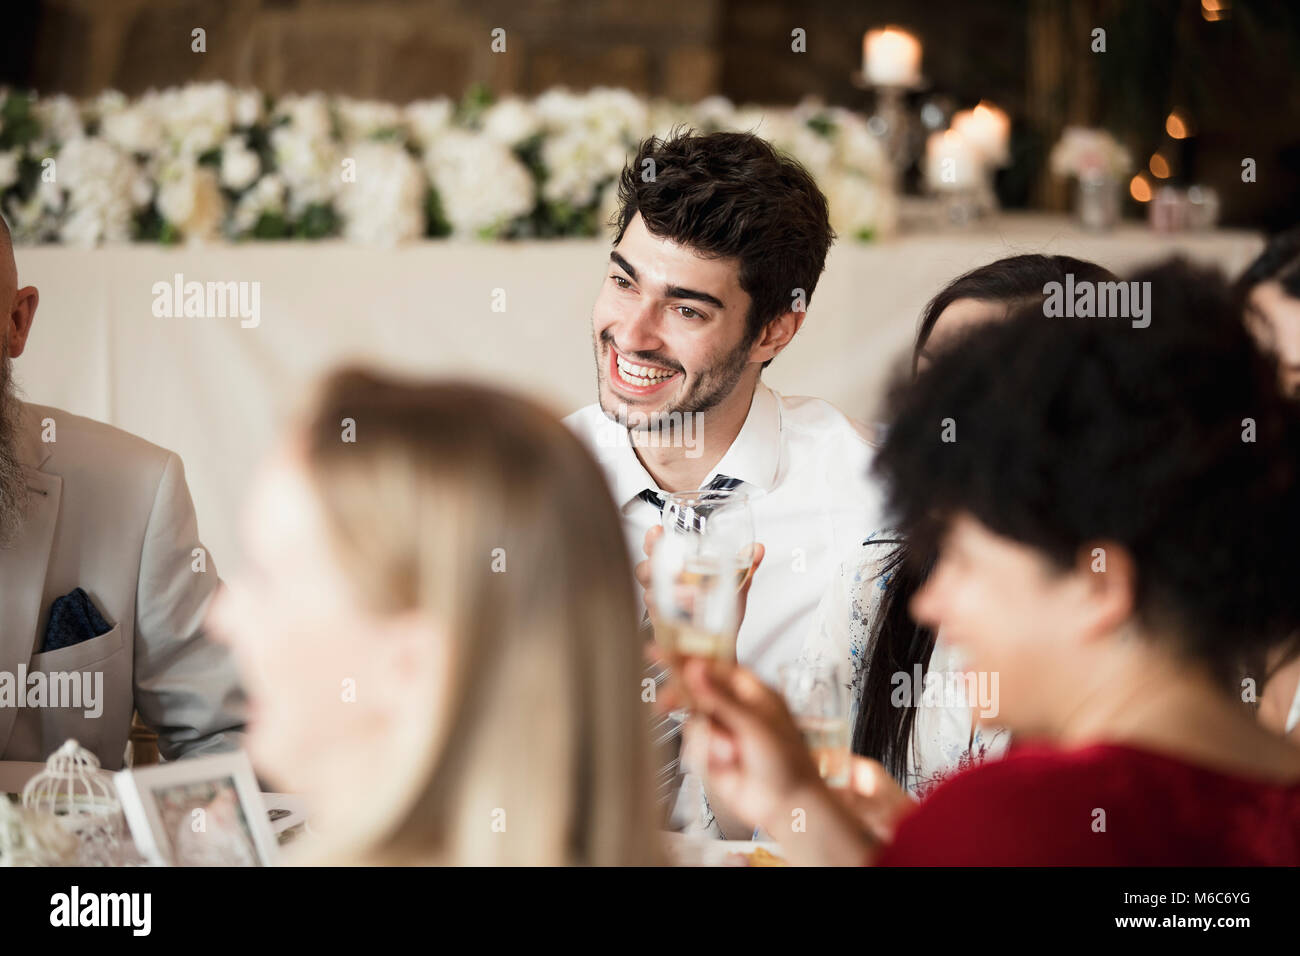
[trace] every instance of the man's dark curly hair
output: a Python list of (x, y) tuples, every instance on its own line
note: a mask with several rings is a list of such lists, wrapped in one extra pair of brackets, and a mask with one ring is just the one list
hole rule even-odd
[[(891, 392), (891, 427), (874, 467), (887, 486), (901, 529), (931, 543), (957, 513), (967, 513), (995, 533), (1031, 546), (1063, 570), (1096, 542), (1115, 541), (1130, 553), (1136, 565), (1136, 609), (1140, 621), (1154, 633), (1171, 635), (1181, 650), (1225, 679), (1300, 627), (1300, 588), (1296, 584), (1295, 550), (1300, 531), (1300, 407), (1277, 392), (1274, 362), (1256, 348), (1221, 275), (1174, 260), (1136, 274), (1133, 280), (1151, 283), (1150, 327), (1136, 329), (1124, 318), (1045, 318), (1038, 307), (972, 330), (957, 347), (945, 349), (914, 383), (898, 383)], [(955, 421), (955, 441), (943, 442), (943, 419)]]
[(640, 144), (636, 155), (623, 170), (618, 186), (619, 208), (613, 220), (616, 245), (638, 212), (650, 233), (688, 247), (707, 257), (736, 258), (740, 264), (739, 284), (751, 298), (746, 344), (754, 342), (769, 322), (792, 308), (800, 289), (805, 308), (810, 301), (834, 238), (827, 200), (804, 167), (750, 132), (701, 134), (675, 129), (667, 138), (649, 137)]

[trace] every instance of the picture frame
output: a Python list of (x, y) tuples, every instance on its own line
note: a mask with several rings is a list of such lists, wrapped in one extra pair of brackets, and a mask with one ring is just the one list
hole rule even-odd
[(278, 846), (250, 760), (245, 752), (237, 752), (183, 760), (136, 769), (121, 770), (113, 778), (131, 834), (140, 854), (151, 864), (161, 866), (270, 866), (276, 863)]

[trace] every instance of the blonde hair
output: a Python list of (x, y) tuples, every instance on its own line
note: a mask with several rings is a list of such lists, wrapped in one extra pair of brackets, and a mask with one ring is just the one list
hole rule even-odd
[[(377, 860), (481, 865), (636, 864), (655, 862), (648, 713), (641, 699), (641, 654), (630, 566), (618, 515), (598, 466), (573, 435), (552, 416), (525, 400), (469, 384), (409, 384), (361, 370), (343, 370), (325, 381), (304, 433), (307, 467), (344, 567), (365, 602), (380, 613), (427, 610), (452, 642), (446, 686), (446, 732), (436, 740), (431, 729), (428, 773), (413, 802), (370, 853)], [(339, 440), (343, 419), (355, 421), (355, 443)], [(505, 811), (505, 833), (492, 825)]]

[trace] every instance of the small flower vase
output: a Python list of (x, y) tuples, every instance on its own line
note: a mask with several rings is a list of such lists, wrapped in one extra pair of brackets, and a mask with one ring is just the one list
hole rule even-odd
[(1121, 188), (1118, 179), (1105, 172), (1092, 171), (1081, 174), (1078, 179), (1076, 197), (1076, 212), (1082, 227), (1092, 231), (1105, 231), (1113, 228), (1119, 222), (1121, 205)]

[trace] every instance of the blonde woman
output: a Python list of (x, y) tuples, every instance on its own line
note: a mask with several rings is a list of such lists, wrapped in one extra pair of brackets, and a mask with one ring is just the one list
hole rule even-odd
[(261, 775), (278, 789), (306, 795), (312, 810), (312, 862), (382, 864), (618, 865), (654, 862), (647, 712), (640, 696), (641, 665), (632, 582), (617, 516), (597, 465), (560, 423), (526, 401), (470, 385), (407, 384), (357, 370), (330, 377), (304, 421), (291, 431), (258, 479), (245, 517), (246, 569), (217, 599), (212, 618), (220, 639), (232, 646), (251, 695), (250, 751)]

